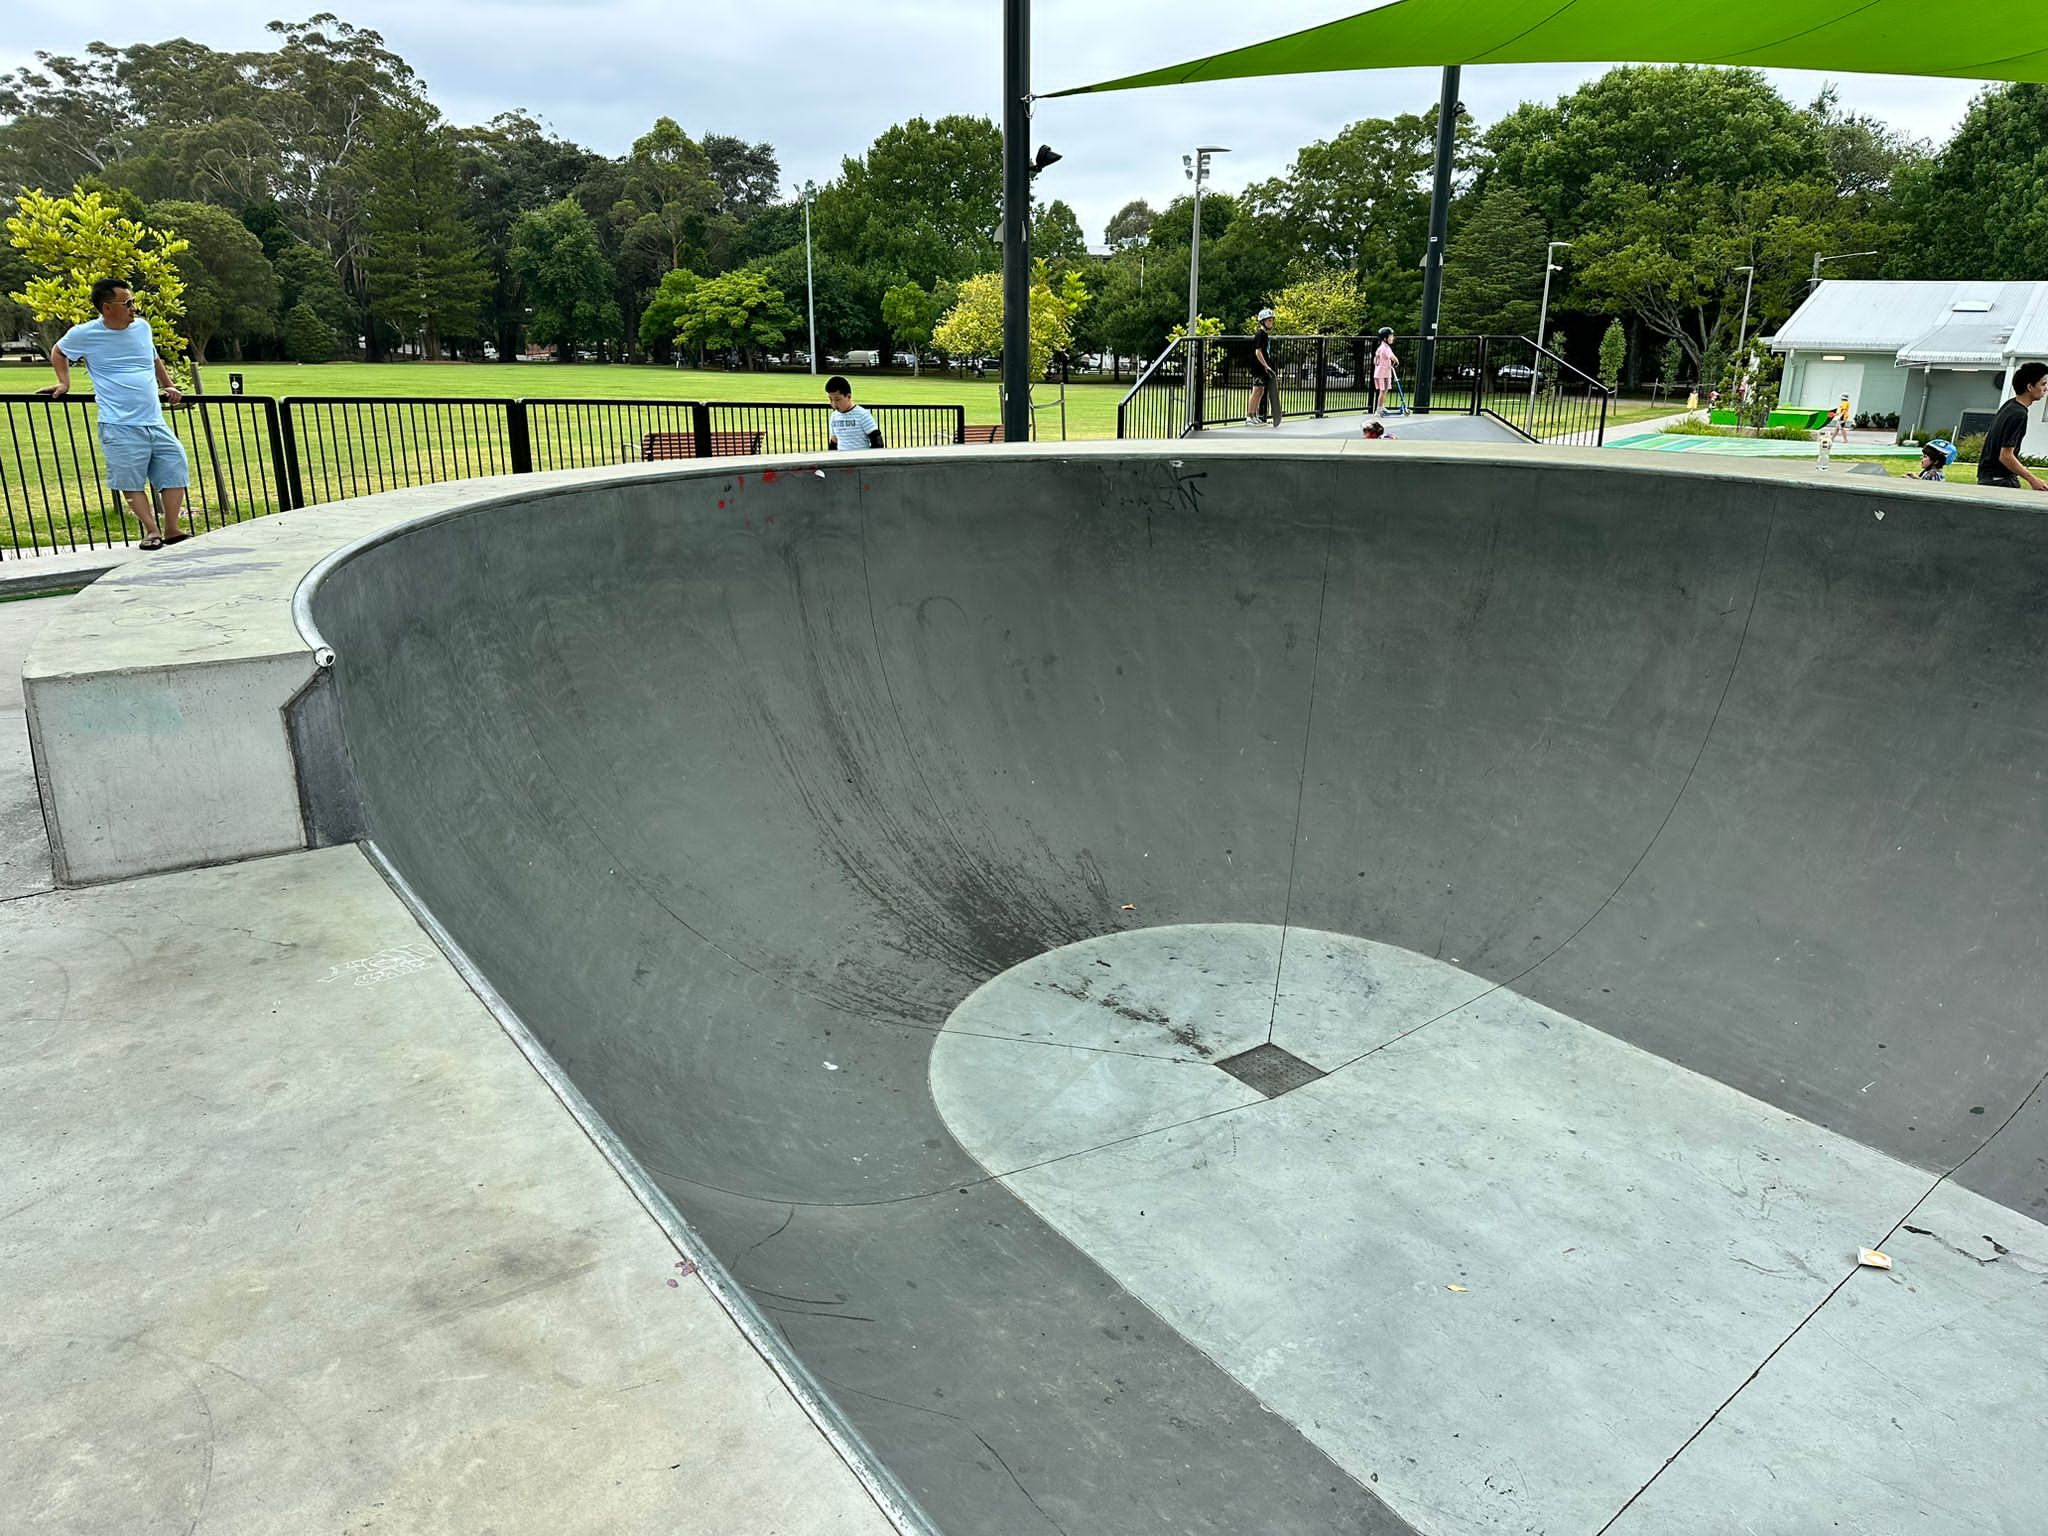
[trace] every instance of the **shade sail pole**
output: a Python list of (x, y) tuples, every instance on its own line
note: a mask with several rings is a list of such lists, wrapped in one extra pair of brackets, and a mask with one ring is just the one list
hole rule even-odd
[(1031, 388), (1029, 295), (1032, 276), (1029, 250), (1030, 196), (1028, 139), (1030, 128), (1029, 77), (1030, 73), (1029, 0), (1004, 0), (1003, 119), (1003, 282), (1003, 337), (1001, 422), (1007, 442), (1026, 443), (1031, 435), (1030, 392)]
[(1431, 409), (1449, 208), (1455, 160), (1460, 67), (1455, 65), (1443, 68), (1438, 120), (1435, 169), (1428, 244), (1425, 258), (1420, 341), (1414, 402), (1416, 412), (1425, 414)]

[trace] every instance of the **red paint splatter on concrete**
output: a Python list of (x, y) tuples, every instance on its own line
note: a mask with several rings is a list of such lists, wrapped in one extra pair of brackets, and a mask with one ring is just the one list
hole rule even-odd
[(698, 1273), (698, 1268), (693, 1261), (685, 1259), (677, 1261), (675, 1268), (684, 1276), (694, 1275)]
[(679, 1287), (679, 1281), (674, 1278), (670, 1278), (667, 1282), (668, 1287), (673, 1288)]
[(744, 476), (736, 477), (736, 485), (741, 488), (744, 488), (745, 482)]
[(772, 514), (766, 518), (766, 523), (771, 526), (776, 523), (776, 519)]
[(724, 509), (727, 505), (727, 501), (721, 498), (717, 503), (718, 509)]
[(778, 472), (771, 470), (762, 472), (761, 478), (764, 483), (774, 483), (778, 478)]

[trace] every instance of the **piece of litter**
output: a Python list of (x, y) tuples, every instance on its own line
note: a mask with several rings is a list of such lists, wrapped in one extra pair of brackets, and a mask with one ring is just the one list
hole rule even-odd
[(1135, 912), (1135, 904), (1130, 903), (1126, 903), (1121, 906), (1120, 910), (1126, 912)]
[(841, 1070), (837, 1064), (828, 1061), (823, 1063), (824, 1070), (835, 1071)]
[(1891, 1258), (1882, 1252), (1866, 1248), (1859, 1248), (1858, 1255), (1859, 1266), (1885, 1270), (1890, 1270), (1893, 1266)]
[(825, 473), (822, 469), (814, 470), (814, 474), (819, 478), (825, 478)]
[(1885, 512), (1882, 510), (1876, 510), (1875, 515), (1877, 520), (1882, 521), (1885, 516)]
[(1468, 1288), (1464, 1286), (1456, 1284), (1448, 1284), (1445, 1288), (1449, 1291), (1455, 1293), (1468, 1293)]

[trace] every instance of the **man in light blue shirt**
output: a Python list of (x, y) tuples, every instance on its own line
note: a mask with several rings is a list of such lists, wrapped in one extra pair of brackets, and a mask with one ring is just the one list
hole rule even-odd
[[(99, 318), (71, 327), (50, 354), (58, 382), (51, 394), (61, 397), (71, 389), (70, 364), (83, 362), (90, 372), (109, 487), (123, 496), (145, 532), (142, 549), (156, 549), (189, 537), (179, 529), (189, 477), (184, 450), (165, 424), (157, 395), (160, 388), (174, 405), (182, 398), (154, 347), (150, 325), (136, 314), (130, 285), (111, 277), (94, 283), (90, 296)], [(162, 499), (164, 522), (159, 530), (148, 492), (153, 484)]]

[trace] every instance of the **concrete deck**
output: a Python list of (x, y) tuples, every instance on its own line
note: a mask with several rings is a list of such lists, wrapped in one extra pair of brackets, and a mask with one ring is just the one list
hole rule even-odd
[(17, 688), (23, 651), (68, 600), (0, 604), (0, 1173), (0, 1476), (7, 1529), (56, 1536), (378, 1530), (430, 1533), (882, 1533), (895, 1529), (652, 1217), (356, 848), (338, 848), (75, 891), (52, 891)]
[[(2047, 524), (1991, 494), (1621, 453), (1215, 434), (1190, 443), (629, 469), (424, 492), (218, 534), (98, 587), (42, 635), (26, 671), (62, 874), (198, 861), (219, 829), (138, 818), (123, 760), (175, 761), (194, 805), (287, 844), (352, 813), (602, 1124), (641, 1200), (688, 1217), (760, 1323), (834, 1399), (821, 1432), (855, 1431), (947, 1532), (1363, 1533), (2024, 1530), (2048, 1499), (2039, 1429), (2048, 1412), (2048, 1061), (2042, 947)], [(210, 916), (200, 881), (357, 858), (342, 849), (14, 903), (89, 902), (163, 886)], [(338, 948), (313, 928), (318, 957), (368, 988), (411, 984), (399, 954)], [(161, 903), (109, 912), (120, 932), (155, 932)], [(1888, 1246), (1898, 1269), (1859, 1270), (1858, 1245)], [(268, 889), (235, 908), (305, 915)], [(301, 585), (338, 538), (366, 541)], [(449, 1200), (441, 1177), (383, 1187)], [(311, 638), (278, 618), (300, 589)], [(535, 1149), (499, 1146), (499, 1183)], [(1293, 1076), (1239, 1076), (1243, 1052)]]

